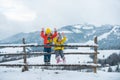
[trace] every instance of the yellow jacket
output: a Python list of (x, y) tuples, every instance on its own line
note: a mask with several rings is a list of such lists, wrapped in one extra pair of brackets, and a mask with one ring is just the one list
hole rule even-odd
[[(53, 40), (55, 45), (63, 45), (66, 40), (66, 39), (65, 35), (62, 40), (58, 42), (57, 39), (57, 38), (56, 36)], [(64, 47), (54, 47), (54, 50), (64, 50)]]

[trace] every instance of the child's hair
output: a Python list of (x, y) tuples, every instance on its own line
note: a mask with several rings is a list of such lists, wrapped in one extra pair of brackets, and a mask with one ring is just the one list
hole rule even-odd
[(60, 39), (62, 39), (62, 37), (61, 33), (58, 33)]
[(62, 37), (61, 33), (58, 33), (57, 43), (59, 38), (61, 41)]

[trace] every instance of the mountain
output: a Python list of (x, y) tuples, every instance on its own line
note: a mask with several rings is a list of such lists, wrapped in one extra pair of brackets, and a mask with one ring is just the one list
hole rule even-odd
[(42, 41), (42, 39), (40, 39), (40, 31), (35, 31), (37, 32), (24, 33), (19, 33), (5, 39), (0, 41), (0, 43), (16, 43), (14, 44), (22, 43), (22, 39), (25, 38), (26, 39), (26, 43), (41, 43)]
[(83, 43), (88, 41), (93, 40), (93, 39), (96, 35), (98, 38), (99, 49), (120, 49), (120, 25), (113, 25), (115, 26), (111, 25), (106, 24), (108, 25), (102, 25), (99, 27), (97, 27), (93, 25), (86, 24), (82, 25), (78, 24), (79, 25), (72, 25), (66, 26), (61, 28), (60, 31), (66, 32), (69, 44), (70, 43), (79, 43), (77, 42)]
[[(120, 25), (102, 25), (98, 27), (94, 26), (96, 25), (86, 24), (78, 24), (76, 25), (68, 25), (63, 27), (59, 29), (58, 28), (58, 32), (64, 32), (67, 37), (67, 42), (65, 43), (84, 43), (94, 39), (95, 36), (98, 36), (98, 39), (99, 49), (120, 49)], [(26, 43), (36, 43), (43, 44), (43, 41), (41, 37), (40, 36), (40, 31), (36, 31), (36, 32), (25, 33), (21, 33), (17, 34), (5, 39), (0, 41), (1, 45), (3, 43), (13, 43), (17, 44), (18, 43), (22, 43), (22, 38), (25, 38), (26, 39)]]

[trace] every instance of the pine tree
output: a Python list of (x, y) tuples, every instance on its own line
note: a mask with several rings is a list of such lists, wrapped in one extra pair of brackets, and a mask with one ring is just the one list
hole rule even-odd
[(115, 71), (118, 72), (120, 72), (120, 69), (119, 64), (118, 64)]
[(111, 65), (108, 69), (108, 72), (113, 72), (112, 67), (111, 69)]

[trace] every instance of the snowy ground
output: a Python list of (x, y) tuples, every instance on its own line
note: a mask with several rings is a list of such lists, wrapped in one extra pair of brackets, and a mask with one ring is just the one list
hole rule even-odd
[[(120, 80), (120, 73), (115, 72), (111, 72), (111, 73), (98, 70), (98, 73), (96, 74), (92, 72), (86, 72), (74, 71), (58, 70), (44, 70), (44, 71), (40, 69), (37, 69), (33, 68), (28, 70), (30, 71), (22, 72), (21, 73), (21, 68), (10, 68), (0, 67), (0, 80)], [(92, 61), (92, 59), (88, 56), (90, 55), (65, 55), (66, 57), (66, 64), (80, 64), (87, 63), (87, 61)], [(116, 53), (120, 53), (120, 50), (99, 50), (100, 54), (99, 53), (98, 58), (102, 59), (104, 54), (105, 57), (103, 58), (106, 58), (111, 54), (115, 52)], [(27, 59), (28, 64), (43, 64), (43, 56), (38, 56), (40, 57), (35, 57)], [(6, 62), (5, 63), (12, 64), (23, 64), (23, 59), (14, 61)], [(52, 55), (51, 59), (51, 63), (54, 64), (56, 63), (55, 59), (55, 55)], [(77, 50), (66, 50), (65, 52), (69, 52), (76, 51), (77, 53)], [(107, 71), (107, 68), (105, 68), (105, 71)], [(79, 52), (80, 50), (80, 49), (78, 50)], [(1, 64), (5, 64), (3, 63), (1, 63)]]
[(21, 70), (19, 67), (18, 69), (16, 68), (17, 69), (11, 68), (0, 68), (0, 80), (120, 80), (120, 73), (115, 73), (113, 72), (111, 73), (99, 71), (98, 72), (97, 74), (93, 73), (90, 72), (90, 73), (85, 72), (73, 71), (57, 70), (46, 70), (42, 71), (41, 69), (30, 69), (30, 70), (25, 72), (21, 72)]

